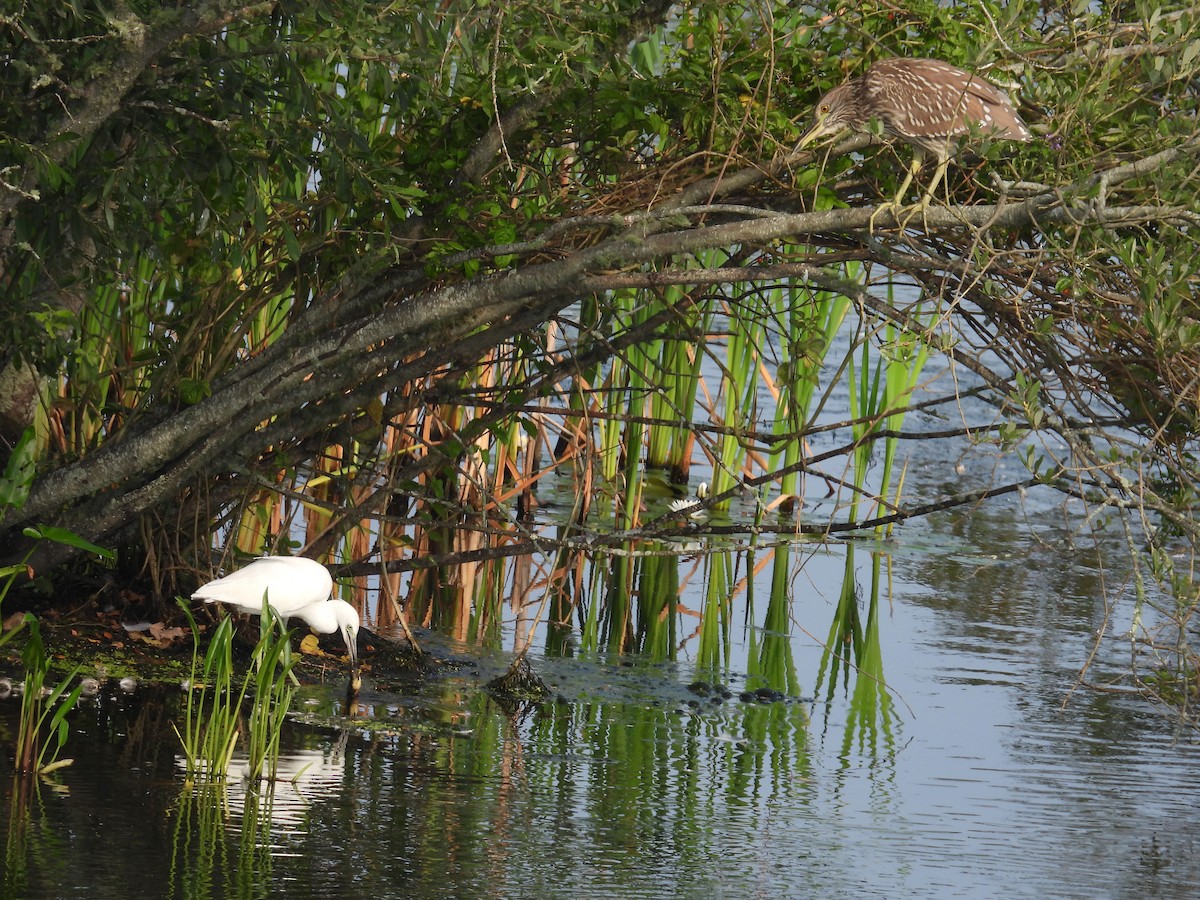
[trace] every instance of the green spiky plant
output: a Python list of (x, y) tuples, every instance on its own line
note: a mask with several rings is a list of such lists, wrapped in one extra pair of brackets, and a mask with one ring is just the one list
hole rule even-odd
[(218, 781), (227, 779), (241, 729), (241, 714), (243, 703), (254, 687), (250, 717), (246, 736), (250, 778), (274, 778), (281, 730), (292, 696), (293, 661), (291, 655), (289, 637), (278, 618), (264, 601), (261, 617), (262, 625), (250, 668), (239, 680), (235, 675), (232, 652), (233, 638), (233, 619), (227, 615), (215, 629), (201, 663), (198, 629), (187, 601), (182, 599), (178, 602), (191, 624), (193, 639), (193, 656), (189, 686), (183, 712), (183, 728), (174, 727), (184, 750), (186, 769), (185, 778), (190, 784), (199, 780)]
[[(47, 655), (36, 618), (27, 613), (21, 625), (28, 628), (28, 638), (22, 654), (25, 675), (15, 754), (17, 771), (27, 774), (42, 774), (70, 764), (71, 760), (57, 759), (70, 733), (66, 715), (78, 699), (83, 685), (68, 688), (80, 671), (78, 665), (48, 693), (44, 687), (52, 663)], [(36, 470), (36, 452), (35, 429), (28, 428), (16, 444), (0, 477), (0, 512), (21, 508), (28, 496)], [(115, 553), (85, 540), (67, 529), (41, 524), (23, 529), (24, 536), (34, 540), (21, 562), (0, 568), (0, 605), (18, 577), (29, 572), (26, 565), (41, 541), (51, 541), (75, 547), (105, 559), (115, 559)], [(0, 645), (9, 642), (21, 629), (17, 628), (0, 638)], [(43, 740), (41, 735), (45, 725), (50, 734)]]
[(15, 760), (17, 771), (27, 775), (44, 774), (72, 764), (73, 760), (57, 758), (69, 736), (69, 726), (66, 717), (81, 693), (82, 683), (69, 688), (81, 669), (77, 666), (53, 688), (47, 690), (45, 684), (51, 667), (36, 618), (27, 612), (23, 624), (28, 630), (28, 637), (22, 655), (25, 677), (16, 742)]
[(247, 752), (251, 778), (261, 777), (273, 782), (276, 778), (281, 732), (294, 695), (294, 660), (291, 652), (289, 635), (282, 622), (264, 602), (262, 614), (262, 632), (254, 654), (253, 675), (254, 690), (247, 731)]

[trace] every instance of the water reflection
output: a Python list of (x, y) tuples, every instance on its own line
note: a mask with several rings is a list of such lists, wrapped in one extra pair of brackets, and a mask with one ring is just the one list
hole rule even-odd
[[(316, 749), (293, 748), (279, 757), (274, 781), (251, 777), (247, 754), (235, 754), (228, 782), (185, 784), (167, 814), (172, 823), (171, 895), (207, 897), (220, 885), (220, 893), (247, 895), (278, 893), (289, 877), (285, 870), (276, 873), (276, 860), (297, 857), (308, 840), (310, 815), (315, 805), (341, 795), (346, 789), (346, 747), (349, 735), (344, 734)], [(186, 761), (181, 755), (176, 762), (179, 773), (186, 773)]]
[[(592, 599), (584, 614), (636, 644), (639, 654), (568, 648), (533, 661), (556, 698), (513, 717), (491, 701), (481, 687), (508, 664), (509, 656), (471, 647), (477, 666), (448, 667), (440, 677), (412, 689), (369, 680), (354, 707), (344, 711), (336, 686), (305, 688), (284, 734), (286, 780), (256, 787), (241, 779), (217, 791), (183, 791), (176, 769), (176, 693), (103, 691), (76, 711), (69, 752), (78, 762), (30, 800), (0, 778), (8, 806), (4, 895), (106, 897), (231, 895), (428, 897), (929, 896), (1188, 896), (1200, 887), (1193, 835), (1200, 832), (1194, 772), (1199, 749), (1133, 697), (1082, 690), (1063, 703), (1087, 654), (1095, 621), (1078, 598), (1094, 576), (1093, 560), (1080, 554), (1049, 577), (1032, 572), (1058, 551), (1020, 546), (974, 524), (949, 523), (954, 535), (924, 534), (949, 551), (934, 555), (875, 543), (709, 556), (704, 588), (675, 603), (656, 598), (658, 616), (609, 615)], [(689, 578), (659, 571), (640, 567), (635, 598), (657, 586), (666, 596)], [(0, 702), (0, 741), (10, 732), (15, 705)], [(1095, 679), (1119, 664), (1119, 652), (1092, 661)]]

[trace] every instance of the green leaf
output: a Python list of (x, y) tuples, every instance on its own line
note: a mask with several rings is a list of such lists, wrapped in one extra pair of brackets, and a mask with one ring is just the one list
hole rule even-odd
[(36, 449), (34, 428), (30, 427), (26, 429), (14, 448), (0, 480), (0, 507), (21, 508), (27, 500), (36, 473)]
[(289, 258), (293, 261), (298, 261), (302, 255), (301, 247), (297, 238), (293, 230), (285, 224), (282, 229), (286, 247), (287, 247)]
[(49, 540), (68, 546), (74, 547), (100, 556), (105, 559), (116, 560), (115, 552), (92, 543), (67, 529), (43, 524), (38, 524), (35, 534), (33, 529), (25, 529), (26, 536)]
[(180, 398), (185, 405), (194, 405), (211, 396), (212, 391), (210, 383), (206, 380), (189, 378), (181, 378), (179, 384), (179, 392)]

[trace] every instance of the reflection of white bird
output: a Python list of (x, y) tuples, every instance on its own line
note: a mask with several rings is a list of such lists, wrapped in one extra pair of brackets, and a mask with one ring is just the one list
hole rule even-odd
[(313, 560), (301, 557), (266, 556), (255, 560), (244, 568), (203, 585), (191, 596), (209, 603), (220, 602), (252, 615), (260, 615), (265, 594), (269, 606), (283, 621), (285, 629), (290, 618), (300, 618), (314, 631), (324, 634), (340, 632), (346, 644), (350, 660), (352, 685), (356, 690), (360, 681), (357, 665), (357, 635), (360, 625), (359, 614), (349, 603), (339, 599), (330, 599), (334, 582), (325, 566)]
[[(341, 730), (333, 744), (311, 749), (281, 749), (275, 764), (275, 781), (268, 781), (267, 764), (261, 779), (252, 777), (246, 751), (240, 748), (231, 752), (230, 777), (213, 786), (219, 788), (215, 797), (227, 802), (229, 815), (223, 817), (228, 828), (235, 833), (251, 831), (269, 817), (272, 843), (280, 838), (301, 837), (309, 835), (314, 807), (323, 802), (337, 802), (346, 798), (346, 750), (349, 731)], [(177, 754), (175, 761), (177, 772), (186, 773), (187, 758)]]

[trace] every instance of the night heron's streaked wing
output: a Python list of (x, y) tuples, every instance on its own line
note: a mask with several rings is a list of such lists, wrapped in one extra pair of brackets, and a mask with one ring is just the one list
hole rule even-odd
[(889, 134), (933, 152), (952, 138), (967, 134), (974, 127), (994, 138), (1021, 141), (1029, 140), (1030, 133), (1005, 95), (986, 80), (942, 61), (925, 59), (889, 59), (875, 63), (861, 78), (860, 111), (866, 115), (863, 125), (873, 117), (880, 119)]

